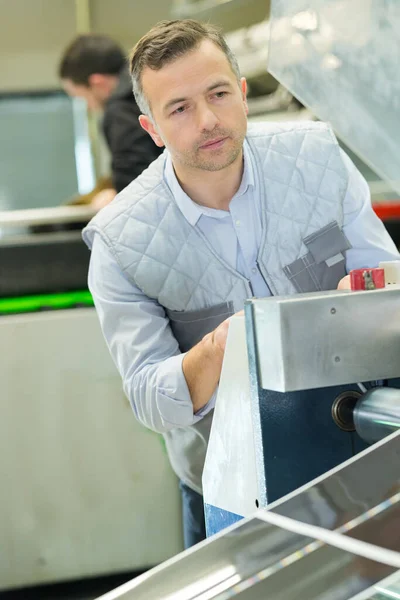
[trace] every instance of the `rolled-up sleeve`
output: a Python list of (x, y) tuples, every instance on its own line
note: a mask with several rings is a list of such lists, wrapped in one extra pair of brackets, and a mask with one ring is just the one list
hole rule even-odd
[(208, 412), (213, 407), (213, 398), (199, 414), (194, 414), (189, 391), (182, 369), (183, 355), (180, 351), (177, 341), (173, 335), (163, 307), (156, 301), (149, 298), (126, 278), (105, 242), (96, 233), (93, 245), (89, 271), (89, 288), (92, 294), (102, 330), (112, 357), (121, 375), (124, 388), (136, 416), (141, 423), (155, 431), (164, 432), (174, 428), (192, 425)]
[(354, 269), (367, 267), (372, 268), (378, 266), (380, 261), (388, 261), (399, 260), (399, 254), (394, 243), (385, 228), (382, 222), (373, 211), (368, 184), (347, 155), (343, 152), (342, 157), (348, 172), (348, 187), (344, 202), (344, 221), (343, 230), (352, 247), (346, 254), (346, 269), (348, 273)]

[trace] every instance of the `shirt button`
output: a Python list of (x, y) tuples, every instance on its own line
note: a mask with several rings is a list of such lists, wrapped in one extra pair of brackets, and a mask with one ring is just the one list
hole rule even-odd
[(240, 226), (241, 223), (240, 220), (236, 220), (235, 222), (236, 226)]
[(252, 268), (252, 273), (255, 273), (253, 274), (257, 273), (257, 269), (256, 268)]

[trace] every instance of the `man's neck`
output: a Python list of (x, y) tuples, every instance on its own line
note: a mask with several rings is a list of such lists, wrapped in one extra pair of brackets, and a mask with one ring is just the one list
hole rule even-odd
[(190, 172), (180, 170), (179, 167), (174, 165), (175, 174), (182, 188), (185, 192), (193, 201), (202, 206), (228, 211), (230, 202), (240, 186), (243, 174), (243, 150), (232, 164), (225, 168), (218, 171), (208, 171), (197, 169)]

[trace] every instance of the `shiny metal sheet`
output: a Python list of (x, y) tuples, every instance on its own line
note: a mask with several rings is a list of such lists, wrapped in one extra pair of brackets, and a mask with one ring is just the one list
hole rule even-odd
[(231, 320), (218, 392), (203, 474), (203, 496), (206, 504), (218, 507), (237, 515), (246, 516), (253, 514), (256, 508), (255, 500), (260, 497), (258, 487), (254, 438), (249, 385), (249, 372), (246, 345), (244, 316), (234, 316)]
[(400, 571), (397, 572), (374, 585), (356, 596), (354, 596), (352, 600), (383, 600), (396, 599), (400, 598)]
[(397, 559), (397, 565), (389, 564), (379, 559), (380, 549), (371, 547), (371, 553), (376, 553), (376, 559), (363, 557), (362, 553), (348, 551), (329, 544), (325, 544), (314, 538), (298, 535), (260, 520), (256, 517), (223, 532), (221, 536), (212, 538), (136, 579), (101, 597), (101, 600), (227, 600), (234, 597), (239, 597), (245, 600), (258, 600), (266, 598), (277, 600), (348, 600), (396, 572), (400, 563), (400, 553)]
[(400, 503), (399, 485), (400, 431), (361, 453), (350, 461), (272, 505), (269, 510), (258, 511), (254, 517), (246, 519), (119, 588), (103, 596), (101, 600), (206, 600), (238, 597), (248, 600), (271, 598), (275, 600), (349, 600), (356, 596), (361, 600), (370, 596), (358, 596), (368, 590), (373, 593), (372, 586), (397, 572), (400, 565), (400, 540), (398, 523)]
[[(362, 516), (369, 520), (375, 517), (378, 523), (381, 514), (397, 516), (394, 522), (399, 521), (400, 497), (400, 431), (383, 440), (348, 461), (288, 495), (269, 505), (269, 511), (294, 519), (301, 522), (331, 530), (350, 531), (348, 522), (363, 524)], [(371, 539), (371, 530), (357, 529), (358, 539), (385, 546), (386, 541), (382, 542), (379, 528), (375, 531), (376, 537)], [(396, 530), (400, 532), (400, 521)], [(400, 544), (400, 533), (396, 543)], [(394, 549), (400, 551), (400, 546)]]
[(371, 380), (396, 378), (399, 374), (400, 356), (400, 288), (396, 287), (365, 292), (332, 291), (248, 300), (246, 309), (252, 308), (254, 321), (261, 387), (280, 392), (304, 390)]
[[(111, 592), (102, 596), (102, 600), (187, 600), (200, 598), (204, 600), (219, 597), (219, 593), (236, 595), (239, 591), (253, 585), (252, 578), (266, 569), (282, 568), (284, 560), (288, 554), (295, 554), (305, 546), (312, 543), (313, 539), (292, 533), (264, 522), (256, 518), (250, 518), (201, 543)], [(248, 581), (248, 585), (243, 584)]]
[(397, 73), (400, 59), (399, 29), (400, 23), (400, 3), (395, 0), (273, 0), (271, 4), (271, 30), (268, 69), (272, 75), (288, 89), (319, 118), (330, 122), (342, 140), (395, 189), (400, 192), (399, 162), (400, 122), (399, 118), (400, 102), (400, 80)]
[[(262, 600), (266, 599), (285, 600), (349, 600), (374, 584), (396, 572), (395, 568), (348, 553), (329, 546), (324, 546), (318, 550), (307, 554), (299, 560), (295, 561), (283, 569), (278, 569), (268, 577), (256, 583), (252, 587), (241, 592), (238, 596), (241, 600)], [(217, 596), (219, 600), (224, 600), (229, 597)]]

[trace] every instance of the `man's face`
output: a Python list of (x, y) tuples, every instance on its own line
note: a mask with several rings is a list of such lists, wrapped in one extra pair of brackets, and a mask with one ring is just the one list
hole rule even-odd
[(80, 84), (75, 83), (69, 79), (63, 79), (62, 84), (63, 88), (68, 95), (72, 97), (76, 97), (84, 99), (86, 102), (89, 110), (95, 112), (102, 112), (104, 103), (102, 99), (99, 94), (93, 86), (89, 85), (88, 86)]
[(168, 64), (158, 71), (146, 68), (142, 75), (143, 89), (152, 111), (152, 118), (143, 115), (139, 118), (142, 126), (150, 134), (157, 145), (167, 147), (172, 156), (174, 164), (180, 171), (184, 169), (188, 172), (195, 170), (218, 171), (230, 165), (241, 155), (243, 142), (247, 128), (246, 82), (243, 78), (240, 85), (224, 53), (209, 40), (205, 40), (196, 49)]

